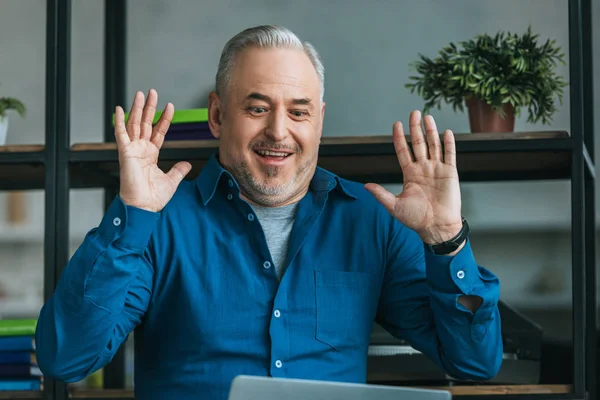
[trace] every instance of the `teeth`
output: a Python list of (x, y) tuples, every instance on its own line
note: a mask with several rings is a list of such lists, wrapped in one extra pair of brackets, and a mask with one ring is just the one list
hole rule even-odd
[(261, 154), (259, 155), (267, 156), (284, 157), (290, 154), (288, 153), (283, 152), (279, 152), (264, 150), (257, 150), (257, 153)]

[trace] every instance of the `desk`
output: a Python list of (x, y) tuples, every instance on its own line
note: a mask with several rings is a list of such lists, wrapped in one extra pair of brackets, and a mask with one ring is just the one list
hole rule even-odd
[[(572, 389), (571, 385), (475, 385), (471, 386), (444, 386), (426, 387), (432, 389), (437, 389), (448, 390), (454, 395), (493, 395), (516, 394), (561, 394), (570, 393)], [(123, 390), (105, 390), (103, 391), (73, 391), (72, 398), (114, 398), (129, 398), (133, 399), (133, 395), (131, 391)]]
[[(476, 385), (471, 386), (443, 386), (427, 387), (425, 388), (448, 390), (454, 395), (487, 395), (542, 394), (561, 394), (570, 393), (572, 389), (571, 385)], [(71, 398), (78, 399), (92, 399), (96, 398), (109, 399), (134, 400), (133, 393), (131, 390), (72, 390)], [(5, 400), (38, 399), (42, 398), (42, 392), (0, 392), (0, 399)]]

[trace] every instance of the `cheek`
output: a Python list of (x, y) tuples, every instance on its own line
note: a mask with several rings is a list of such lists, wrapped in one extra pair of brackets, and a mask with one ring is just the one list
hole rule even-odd
[(302, 149), (304, 153), (312, 154), (316, 149), (320, 141), (320, 138), (317, 131), (311, 126), (307, 126), (297, 130), (296, 140)]
[(223, 138), (229, 151), (238, 154), (248, 151), (250, 142), (255, 138), (260, 135), (261, 129), (255, 122), (242, 119), (243, 120), (237, 120), (233, 123), (229, 125), (225, 135), (223, 133)]

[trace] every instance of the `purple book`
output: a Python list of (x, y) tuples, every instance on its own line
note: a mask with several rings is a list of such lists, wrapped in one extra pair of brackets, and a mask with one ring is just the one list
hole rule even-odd
[(197, 131), (179, 132), (168, 131), (165, 137), (165, 140), (206, 140), (215, 139), (210, 131), (205, 131), (195, 130)]
[(12, 378), (33, 377), (42, 376), (42, 372), (37, 365), (27, 364), (0, 364), (0, 378)]
[(208, 122), (197, 122), (195, 123), (187, 123), (171, 124), (169, 128), (165, 137), (165, 140), (206, 140), (215, 139), (212, 134), (208, 125)]
[(198, 131), (196, 130), (205, 131), (210, 131), (209, 127), (208, 122), (199, 122), (195, 123), (187, 123), (171, 124), (168, 131), (186, 132), (191, 131)]

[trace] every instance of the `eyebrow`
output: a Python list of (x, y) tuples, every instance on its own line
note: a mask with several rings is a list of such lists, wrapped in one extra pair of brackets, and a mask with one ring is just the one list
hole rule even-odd
[[(264, 101), (270, 103), (272, 102), (272, 100), (269, 96), (256, 92), (251, 92), (247, 97), (247, 99), (252, 99)], [(292, 99), (292, 103), (298, 105), (312, 105), (312, 100), (309, 98), (295, 98), (297, 99)]]

